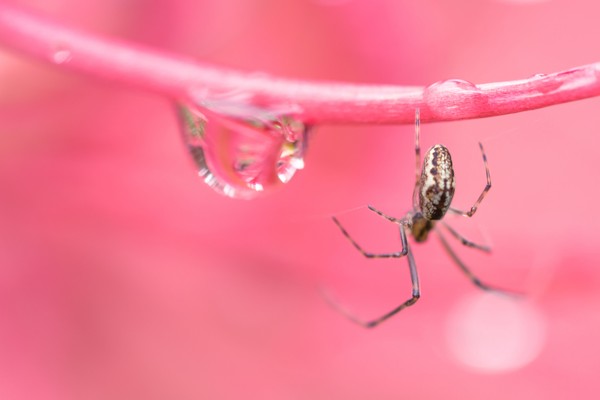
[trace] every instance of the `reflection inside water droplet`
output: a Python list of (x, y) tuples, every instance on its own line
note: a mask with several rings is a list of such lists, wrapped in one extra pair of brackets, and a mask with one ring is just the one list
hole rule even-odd
[(210, 187), (227, 196), (237, 198), (252, 198), (262, 192), (289, 182), (297, 170), (305, 167), (303, 158), (306, 147), (308, 129), (302, 122), (290, 114), (280, 113), (232, 102), (219, 102), (215, 103), (203, 103), (203, 108), (180, 104), (179, 113), (183, 123), (184, 139), (198, 168), (198, 173)]

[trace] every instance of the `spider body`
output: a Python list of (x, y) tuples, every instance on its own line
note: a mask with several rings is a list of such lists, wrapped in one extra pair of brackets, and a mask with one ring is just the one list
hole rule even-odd
[(440, 144), (436, 144), (425, 154), (421, 175), (418, 182), (419, 202), (419, 208), (424, 218), (434, 221), (441, 220), (449, 209), (455, 190), (455, 185), (454, 172), (450, 153), (446, 147)]
[(415, 113), (415, 151), (416, 159), (415, 180), (412, 209), (402, 218), (392, 217), (369, 205), (370, 210), (399, 226), (402, 250), (394, 253), (378, 254), (367, 252), (355, 241), (341, 224), (335, 216), (333, 220), (344, 235), (361, 254), (368, 258), (394, 258), (407, 257), (412, 285), (412, 296), (393, 310), (376, 319), (369, 321), (362, 321), (330, 299), (330, 303), (354, 322), (369, 328), (375, 327), (400, 311), (416, 303), (420, 296), (420, 288), (415, 261), (407, 239), (407, 233), (418, 243), (427, 241), (430, 231), (435, 231), (442, 245), (452, 259), (473, 284), (484, 290), (500, 290), (481, 282), (461, 260), (450, 246), (438, 225), (440, 225), (462, 244), (466, 246), (489, 252), (489, 247), (477, 244), (465, 238), (442, 220), (446, 213), (450, 212), (470, 218), (476, 211), (483, 199), (491, 188), (491, 180), (486, 156), (482, 144), (479, 142), (486, 174), (486, 184), (478, 199), (468, 211), (463, 211), (450, 207), (455, 190), (455, 181), (452, 161), (449, 150), (441, 144), (436, 144), (426, 152), (422, 166), (420, 158), (420, 114), (418, 108)]
[(408, 226), (410, 233), (416, 242), (420, 243), (426, 241), (431, 230), (433, 230), (435, 226), (435, 221), (428, 219), (420, 212), (414, 213), (407, 213), (407, 220), (411, 222)]

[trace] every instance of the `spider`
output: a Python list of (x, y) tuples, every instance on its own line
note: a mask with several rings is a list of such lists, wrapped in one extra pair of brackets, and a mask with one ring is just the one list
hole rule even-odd
[(334, 215), (332, 218), (343, 234), (359, 252), (367, 258), (396, 258), (407, 257), (412, 285), (412, 296), (394, 309), (378, 318), (368, 321), (362, 321), (330, 299), (327, 299), (335, 308), (353, 321), (367, 328), (373, 328), (404, 309), (416, 303), (420, 297), (420, 288), (415, 261), (407, 240), (407, 231), (417, 243), (425, 242), (432, 230), (436, 233), (442, 245), (450, 257), (470, 280), (476, 286), (483, 290), (507, 292), (486, 284), (474, 275), (471, 271), (458, 257), (447, 241), (438, 224), (442, 226), (463, 245), (487, 252), (492, 251), (489, 247), (472, 242), (461, 235), (442, 219), (447, 212), (467, 217), (472, 217), (491, 188), (491, 180), (486, 156), (483, 145), (479, 143), (486, 174), (486, 185), (478, 198), (468, 212), (450, 207), (455, 190), (455, 184), (453, 166), (450, 154), (447, 148), (439, 143), (427, 150), (421, 167), (420, 134), (420, 111), (417, 107), (415, 114), (415, 145), (416, 165), (415, 182), (412, 199), (412, 209), (402, 218), (397, 218), (390, 216), (370, 205), (368, 209), (399, 226), (402, 251), (384, 254), (376, 254), (365, 251), (350, 235)]

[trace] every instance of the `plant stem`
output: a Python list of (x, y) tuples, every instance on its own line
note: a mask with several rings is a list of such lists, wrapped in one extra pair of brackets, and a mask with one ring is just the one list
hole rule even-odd
[(413, 123), (415, 107), (421, 108), (421, 118), (423, 122), (477, 118), (513, 113), (600, 95), (600, 62), (546, 75), (538, 75), (522, 80), (474, 85), (464, 81), (452, 80), (435, 84), (428, 87), (365, 85), (283, 79), (261, 74), (245, 73), (202, 63), (117, 40), (80, 31), (4, 4), (0, 4), (0, 43), (20, 52), (71, 70), (162, 94), (179, 100), (232, 92), (243, 93), (253, 104), (271, 106), (297, 105), (302, 111), (302, 118), (308, 123)]

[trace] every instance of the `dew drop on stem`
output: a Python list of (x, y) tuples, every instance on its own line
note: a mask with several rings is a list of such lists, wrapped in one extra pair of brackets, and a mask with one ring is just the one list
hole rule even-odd
[(62, 64), (66, 63), (71, 60), (72, 56), (71, 49), (70, 51), (69, 47), (63, 44), (57, 44), (53, 49), (51, 56), (51, 61), (57, 64)]
[(459, 112), (463, 115), (466, 111), (470, 111), (475, 115), (481, 114), (481, 112), (489, 108), (488, 99), (486, 95), (474, 84), (465, 80), (455, 79), (451, 79), (437, 82), (427, 87), (424, 92), (423, 98), (428, 108), (430, 113), (439, 118), (450, 119)]
[(297, 170), (304, 167), (304, 155), (307, 143), (308, 129), (304, 123), (292, 114), (283, 112), (276, 112), (235, 102), (204, 102), (201, 107), (188, 104), (179, 104), (179, 114), (182, 124), (184, 141), (198, 169), (199, 176), (214, 190), (229, 197), (247, 199), (253, 198), (263, 192), (269, 191), (289, 182)]

